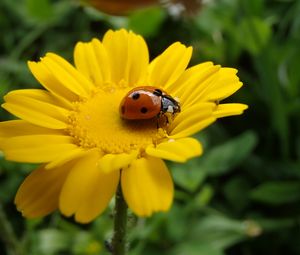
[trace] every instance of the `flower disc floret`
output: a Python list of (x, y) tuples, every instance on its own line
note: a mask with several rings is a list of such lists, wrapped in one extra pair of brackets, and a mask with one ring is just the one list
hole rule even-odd
[(81, 147), (86, 149), (97, 148), (103, 154), (110, 154), (129, 153), (133, 151), (138, 151), (142, 154), (148, 146), (152, 144), (156, 144), (167, 136), (166, 132), (157, 128), (156, 120), (126, 121), (120, 118), (119, 109), (120, 102), (128, 90), (124, 89), (113, 88), (108, 90), (98, 89), (87, 99), (81, 102), (77, 102), (69, 117), (69, 126), (68, 131), (71, 136), (75, 138), (76, 144)]

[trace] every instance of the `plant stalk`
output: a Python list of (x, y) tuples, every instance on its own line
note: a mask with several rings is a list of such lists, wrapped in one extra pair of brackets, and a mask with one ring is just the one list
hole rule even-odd
[(115, 198), (115, 203), (114, 224), (114, 232), (111, 245), (112, 245), (112, 254), (115, 255), (125, 255), (126, 253), (126, 239), (127, 217), (127, 205), (124, 199), (121, 187), (121, 184), (119, 184)]
[(3, 208), (0, 202), (0, 237), (5, 245), (7, 252), (7, 254), (12, 255), (20, 255), (22, 254), (20, 245), (15, 234), (11, 225), (6, 216)]

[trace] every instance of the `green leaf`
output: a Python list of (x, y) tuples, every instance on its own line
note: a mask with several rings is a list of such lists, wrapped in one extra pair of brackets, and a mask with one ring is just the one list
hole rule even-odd
[(76, 233), (75, 234), (73, 238), (73, 246), (72, 248), (73, 254), (79, 254), (94, 255), (98, 255), (101, 250), (103, 250), (103, 246), (102, 246), (101, 242), (93, 239), (91, 231), (90, 232), (86, 231), (80, 231)]
[(179, 245), (171, 252), (171, 255), (215, 255), (222, 255), (224, 254), (221, 249), (217, 249), (214, 247), (206, 244), (195, 242), (186, 242), (186, 243)]
[[(175, 203), (171, 208), (171, 212), (166, 219), (166, 231), (170, 239), (174, 242), (180, 242), (186, 235), (188, 231), (188, 230), (187, 226), (189, 222), (188, 221), (189, 219), (185, 216), (187, 215), (185, 211), (180, 206)], [(181, 219), (180, 221), (177, 219)]]
[(254, 220), (261, 226), (264, 231), (281, 231), (284, 229), (288, 228), (292, 228), (295, 224), (295, 219), (291, 218), (278, 218), (274, 219), (270, 218), (258, 218)]
[(129, 18), (128, 28), (134, 31), (135, 32), (147, 37), (153, 36), (157, 34), (159, 29), (166, 17), (166, 13), (161, 8), (155, 7), (151, 7), (153, 8), (147, 8), (133, 13)]
[(253, 0), (249, 1), (246, 1), (242, 2), (243, 5), (246, 10), (248, 15), (250, 14), (251, 15), (260, 16), (263, 12), (265, 1), (266, 0)]
[(250, 189), (250, 183), (246, 180), (248, 179), (244, 178), (238, 176), (232, 178), (224, 185), (223, 192), (227, 200), (228, 200), (232, 207), (239, 211), (241, 211), (246, 208), (249, 203), (249, 199), (247, 196)]
[(196, 196), (194, 202), (195, 206), (200, 207), (207, 205), (211, 200), (214, 194), (214, 188), (210, 185), (206, 184), (206, 186), (205, 184)]
[(182, 187), (191, 192), (195, 191), (199, 185), (203, 182), (206, 176), (206, 173), (197, 165), (198, 159), (192, 159), (183, 165), (184, 164), (172, 164), (171, 169), (174, 180), (176, 184)]
[(43, 254), (54, 254), (60, 251), (69, 247), (70, 243), (71, 240), (69, 235), (66, 235), (66, 233), (60, 230), (54, 229), (45, 229), (38, 232), (38, 247), (42, 255)]
[(288, 203), (298, 201), (300, 200), (300, 182), (284, 181), (275, 181), (271, 182), (267, 182), (259, 186), (251, 191), (250, 196), (252, 199), (261, 202), (273, 205), (279, 205)]
[(219, 146), (218, 146), (207, 152), (199, 159), (199, 168), (206, 172), (208, 175), (215, 176), (221, 175), (228, 172), (233, 170), (233, 169), (244, 161), (244, 159), (248, 157), (256, 145), (257, 143), (257, 137), (255, 133), (251, 131), (247, 131), (241, 135)]
[(243, 19), (237, 27), (236, 39), (244, 48), (254, 55), (258, 54), (266, 45), (271, 36), (271, 28), (269, 24), (265, 21), (256, 17), (248, 17)]
[(222, 215), (208, 215), (208, 216), (199, 221), (190, 231), (190, 238), (195, 241), (196, 241), (200, 244), (205, 245), (203, 244), (209, 245), (218, 249), (224, 249), (246, 238), (247, 238), (248, 225), (243, 221), (234, 220), (226, 217)]
[(53, 16), (53, 8), (49, 1), (50, 0), (26, 0), (27, 10), (30, 16), (38, 20), (42, 21), (46, 21), (50, 20)]

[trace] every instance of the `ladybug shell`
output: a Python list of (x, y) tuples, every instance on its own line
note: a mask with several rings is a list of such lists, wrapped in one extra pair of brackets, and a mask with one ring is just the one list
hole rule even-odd
[(123, 119), (134, 120), (146, 119), (150, 119), (159, 115), (161, 111), (162, 101), (162, 96), (156, 95), (154, 93), (157, 88), (149, 86), (139, 87), (129, 91), (123, 99), (120, 105), (120, 114)]

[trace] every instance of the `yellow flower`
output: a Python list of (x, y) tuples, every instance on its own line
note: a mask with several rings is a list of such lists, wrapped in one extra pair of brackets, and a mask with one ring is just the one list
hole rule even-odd
[[(107, 206), (116, 191), (119, 181), (128, 207), (139, 216), (150, 216), (153, 212), (166, 211), (171, 207), (174, 192), (171, 176), (163, 160), (183, 162), (202, 153), (202, 147), (196, 139), (189, 137), (215, 121), (219, 117), (241, 114), (248, 106), (234, 103), (220, 104), (217, 103), (235, 92), (243, 85), (236, 76), (237, 70), (230, 68), (223, 68), (210, 62), (203, 63), (186, 69), (192, 54), (192, 48), (177, 42), (168, 47), (162, 54), (149, 63), (149, 55), (146, 43), (142, 37), (125, 30), (107, 32), (102, 42), (96, 39), (86, 43), (79, 42), (75, 47), (74, 56), (75, 67), (57, 55), (49, 53), (38, 62), (29, 62), (29, 68), (37, 80), (44, 86), (45, 90), (37, 89), (29, 89), (12, 91), (5, 96), (5, 103), (1, 106), (20, 119), (0, 123), (0, 148), (8, 160), (19, 162), (42, 163), (41, 167), (31, 173), (25, 180), (19, 189), (15, 199), (18, 210), (26, 217), (31, 218), (47, 215), (58, 208), (66, 216), (74, 215), (77, 222), (89, 222), (99, 215)], [(158, 129), (156, 120), (134, 121), (124, 121), (119, 114), (119, 104), (128, 91), (135, 87), (148, 85), (161, 88), (180, 101), (181, 111), (172, 122)]]

